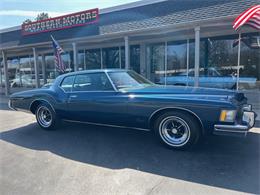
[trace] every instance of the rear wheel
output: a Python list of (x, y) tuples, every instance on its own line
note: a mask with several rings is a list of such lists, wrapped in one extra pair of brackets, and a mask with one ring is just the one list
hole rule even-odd
[(201, 136), (200, 130), (200, 126), (196, 118), (187, 113), (175, 111), (171, 111), (173, 112), (169, 112), (165, 113), (158, 117), (156, 121), (154, 126), (156, 135), (159, 139), (161, 143), (162, 143), (166, 146), (175, 149), (187, 149), (196, 144)]
[(56, 114), (50, 105), (46, 103), (40, 103), (37, 108), (35, 113), (37, 122), (41, 128), (45, 129), (46, 130), (53, 130), (57, 128), (60, 122), (60, 121)]

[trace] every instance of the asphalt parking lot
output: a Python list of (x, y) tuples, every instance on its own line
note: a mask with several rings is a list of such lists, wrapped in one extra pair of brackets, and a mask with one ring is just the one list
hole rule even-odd
[(199, 147), (192, 151), (172, 151), (161, 146), (154, 138), (151, 133), (127, 129), (119, 129), (66, 123), (59, 130), (47, 132), (40, 129), (35, 122), (34, 116), (29, 114), (9, 110), (5, 102), (1, 102), (0, 114), (1, 134), (0, 148), (1, 170), (0, 194), (7, 194), (113, 194), (212, 194), (260, 194), (260, 157), (259, 153), (260, 143), (260, 128), (255, 128), (248, 134), (247, 138), (231, 137), (219, 137), (211, 138)]

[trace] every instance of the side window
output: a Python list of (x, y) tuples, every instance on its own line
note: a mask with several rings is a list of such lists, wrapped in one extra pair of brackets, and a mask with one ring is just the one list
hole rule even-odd
[(61, 87), (65, 92), (69, 92), (73, 89), (72, 88), (75, 76), (68, 76), (67, 78), (66, 76), (62, 82)]
[(110, 82), (105, 73), (89, 73), (87, 74), (77, 75), (74, 82), (73, 91), (109, 91), (113, 90), (113, 88)]

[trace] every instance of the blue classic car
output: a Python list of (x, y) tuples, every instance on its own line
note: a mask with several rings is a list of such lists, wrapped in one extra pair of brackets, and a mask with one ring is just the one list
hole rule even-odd
[(58, 77), (50, 87), (21, 92), (11, 95), (9, 103), (9, 107), (15, 110), (29, 111), (34, 114), (40, 127), (47, 130), (55, 129), (60, 123), (63, 120), (74, 122), (79, 122), (116, 127), (124, 127), (142, 130), (153, 131), (162, 143), (169, 147), (179, 149), (185, 149), (194, 145), (204, 136), (212, 134), (246, 134), (248, 130), (254, 126), (254, 121), (256, 116), (243, 93), (234, 92), (226, 90), (186, 87), (180, 86), (168, 87), (156, 85), (134, 72), (120, 69), (112, 69), (110, 70), (94, 70), (75, 72), (62, 75)]

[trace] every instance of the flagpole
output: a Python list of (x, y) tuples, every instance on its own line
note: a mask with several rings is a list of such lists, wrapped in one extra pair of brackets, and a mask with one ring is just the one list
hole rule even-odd
[(240, 58), (241, 44), (241, 32), (239, 32), (239, 36), (238, 49), (238, 57), (237, 68), (237, 72), (236, 85), (236, 89), (238, 92), (239, 86), (239, 77), (240, 69), (239, 71), (240, 65)]

